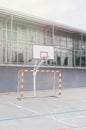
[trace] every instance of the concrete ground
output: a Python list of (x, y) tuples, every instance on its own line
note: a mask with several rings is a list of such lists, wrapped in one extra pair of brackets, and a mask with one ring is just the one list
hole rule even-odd
[(16, 99), (16, 93), (2, 94), (0, 94), (0, 130), (86, 130), (86, 88), (66, 88), (62, 90), (62, 95), (60, 98), (52, 97), (48, 97), (30, 98), (24, 99), (20, 101)]

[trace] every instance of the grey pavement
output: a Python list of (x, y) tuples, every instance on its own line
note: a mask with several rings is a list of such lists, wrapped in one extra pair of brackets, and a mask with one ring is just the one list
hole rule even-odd
[(16, 99), (17, 93), (12, 93), (4, 94), (6, 93), (0, 94), (0, 130), (86, 130), (86, 89), (85, 87), (83, 88), (66, 88), (62, 89), (62, 95), (60, 98), (52, 97), (45, 97), (29, 98), (23, 99), (20, 101)]

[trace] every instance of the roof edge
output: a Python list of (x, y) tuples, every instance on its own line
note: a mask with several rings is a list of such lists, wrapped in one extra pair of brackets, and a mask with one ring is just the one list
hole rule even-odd
[(86, 31), (81, 29), (66, 25), (67, 24), (62, 24), (58, 22), (53, 21), (43, 18), (35, 16), (32, 15), (25, 12), (22, 12), (11, 9), (5, 7), (1, 7), (0, 5), (0, 12), (4, 14), (18, 16), (22, 18), (29, 19), (27, 20), (32, 20), (41, 24), (49, 25), (53, 26), (53, 25), (57, 27), (58, 28), (60, 28), (66, 31), (72, 32), (75, 33), (85, 34), (86, 36)]

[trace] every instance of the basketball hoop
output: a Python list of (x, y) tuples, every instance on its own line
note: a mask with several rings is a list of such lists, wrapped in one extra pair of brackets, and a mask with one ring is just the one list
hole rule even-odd
[(49, 58), (46, 56), (41, 57), (42, 60), (47, 60)]

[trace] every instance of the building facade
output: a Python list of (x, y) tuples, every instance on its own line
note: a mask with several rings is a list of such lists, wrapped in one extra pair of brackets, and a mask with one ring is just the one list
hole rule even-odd
[(69, 27), (45, 20), (43, 20), (39, 18), (35, 18), (22, 13), (23, 14), (5, 9), (0, 9), (0, 92), (4, 92), (15, 91), (17, 90), (17, 72), (22, 68), (32, 68), (34, 64), (34, 59), (31, 63), (30, 61), (30, 57), (32, 60), (32, 51), (33, 45), (35, 45), (54, 46), (54, 60), (49, 60), (40, 67), (47, 69), (62, 69), (63, 71), (63, 87), (82, 87), (86, 86), (86, 82), (84, 77), (82, 76), (86, 76), (85, 72), (86, 70), (86, 32), (73, 28)]

